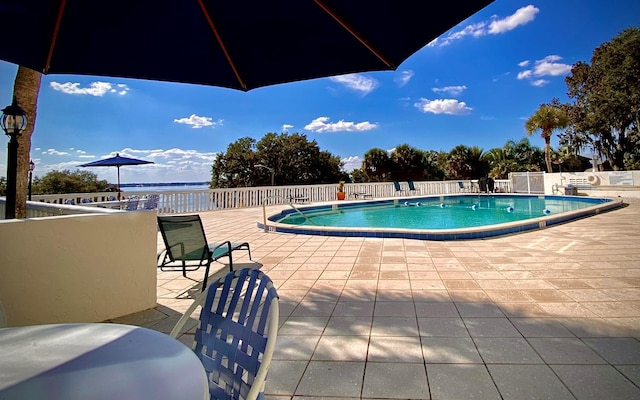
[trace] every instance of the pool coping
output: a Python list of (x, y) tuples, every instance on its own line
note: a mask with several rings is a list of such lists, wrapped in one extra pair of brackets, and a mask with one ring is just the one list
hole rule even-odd
[(541, 229), (587, 217), (623, 206), (623, 200), (619, 198), (571, 196), (558, 195), (502, 194), (497, 193), (490, 196), (515, 196), (545, 198), (556, 198), (565, 199), (570, 198), (591, 199), (595, 202), (599, 200), (607, 200), (607, 202), (597, 204), (578, 210), (543, 216), (525, 220), (478, 227), (447, 229), (437, 229), (429, 230), (425, 229), (340, 227), (317, 226), (285, 224), (274, 221), (285, 215), (294, 213), (296, 209), (302, 212), (328, 208), (337, 209), (355, 205), (397, 202), (408, 202), (424, 198), (445, 198), (469, 196), (478, 196), (476, 194), (416, 196), (408, 196), (369, 200), (339, 201), (299, 207), (289, 204), (285, 206), (294, 208), (285, 208), (278, 213), (267, 218), (265, 213), (264, 220), (257, 222), (257, 227), (266, 231), (273, 232), (322, 236), (355, 237), (402, 238), (424, 240), (462, 240), (491, 238)]

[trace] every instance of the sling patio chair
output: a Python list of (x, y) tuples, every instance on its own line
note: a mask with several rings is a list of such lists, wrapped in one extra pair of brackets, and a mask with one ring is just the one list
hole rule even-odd
[(143, 209), (146, 210), (158, 210), (159, 196), (158, 194), (150, 194), (145, 197), (144, 205), (143, 203)]
[(246, 268), (230, 272), (215, 281), (202, 293), (198, 296), (176, 324), (169, 336), (178, 339), (184, 326), (196, 309), (201, 306), (199, 321), (194, 337), (193, 350), (201, 361), (207, 374), (211, 399), (241, 400), (254, 400), (263, 398), (266, 378), (271, 362), (277, 339), (279, 316), (278, 294), (270, 278), (258, 269)]
[(406, 193), (406, 189), (403, 189), (401, 186), (400, 182), (396, 181), (394, 181), (393, 184), (394, 184), (395, 192), (396, 195), (401, 195), (405, 193)]
[(133, 195), (128, 198), (128, 199), (125, 206), (125, 210), (128, 211), (133, 211), (137, 210), (139, 203), (140, 199), (137, 195)]
[(459, 192), (471, 192), (471, 187), (467, 185), (463, 184), (465, 183), (461, 181), (458, 181)]
[(414, 194), (419, 193), (419, 189), (416, 188), (414, 183), (415, 182), (410, 180), (410, 181), (407, 182), (408, 184), (410, 194), (412, 191)]
[(171, 271), (182, 270), (183, 276), (187, 277), (186, 272), (196, 270), (203, 266), (206, 268), (202, 286), (202, 291), (206, 289), (211, 263), (225, 257), (229, 258), (229, 270), (233, 272), (233, 263), (232, 250), (247, 250), (251, 261), (250, 245), (246, 242), (233, 242), (227, 241), (216, 243), (208, 243), (200, 216), (196, 215), (158, 216), (158, 225), (166, 248), (157, 254), (158, 267), (163, 271)]

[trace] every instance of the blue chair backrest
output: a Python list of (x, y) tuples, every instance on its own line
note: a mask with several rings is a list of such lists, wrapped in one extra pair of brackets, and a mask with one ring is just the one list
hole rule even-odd
[(144, 204), (143, 208), (146, 210), (154, 210), (158, 208), (159, 199), (159, 195), (155, 194), (149, 194), (151, 195), (147, 195)]
[[(270, 361), (270, 355), (263, 360), (270, 335), (274, 340), (277, 335), (277, 323), (274, 332), (268, 332), (273, 326), (267, 326), (270, 311), (274, 311), (271, 318), (278, 318), (277, 292), (268, 276), (256, 269), (247, 268), (231, 272), (211, 284), (207, 290), (207, 296), (200, 315), (200, 323), (195, 333), (195, 342), (194, 351), (203, 364), (209, 378), (210, 395), (212, 399), (246, 399), (262, 364)], [(264, 394), (260, 393), (259, 398)]]
[(126, 205), (126, 208), (124, 208), (128, 211), (132, 211), (137, 210), (139, 202), (139, 197), (134, 195), (132, 196), (130, 196)]
[(396, 191), (401, 191), (401, 187), (399, 182), (395, 181), (394, 182), (394, 186)]

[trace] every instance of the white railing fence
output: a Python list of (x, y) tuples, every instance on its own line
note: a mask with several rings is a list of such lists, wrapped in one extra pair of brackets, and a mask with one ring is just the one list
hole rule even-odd
[[(336, 200), (337, 184), (322, 184), (320, 185), (271, 186), (186, 191), (123, 192), (123, 200), (132, 194), (141, 197), (151, 194), (159, 194), (159, 212), (167, 214), (200, 212), (224, 209), (255, 207), (262, 206), (263, 201), (268, 205), (304, 202), (323, 202)], [(401, 195), (406, 196), (460, 194), (459, 181), (415, 181), (416, 192), (409, 192), (408, 182), (400, 182), (403, 193), (396, 193), (393, 182), (355, 183), (346, 183), (344, 189), (347, 194), (347, 199), (356, 197), (350, 195), (363, 193), (370, 194), (372, 198), (386, 198)], [(100, 193), (80, 193), (45, 195), (32, 195), (32, 201), (28, 205), (28, 216), (58, 215), (85, 211), (88, 207), (81, 208), (67, 203), (80, 204), (110, 201), (114, 195), (111, 191)], [(510, 180), (495, 180), (495, 187), (501, 192), (510, 192)], [(55, 204), (57, 207), (38, 207), (37, 202)], [(0, 197), (0, 209), (4, 209), (4, 199)], [(470, 185), (470, 181), (463, 181), (466, 187)]]

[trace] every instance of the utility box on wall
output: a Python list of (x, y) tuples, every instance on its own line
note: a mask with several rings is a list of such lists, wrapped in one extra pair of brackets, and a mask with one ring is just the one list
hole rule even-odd
[(565, 195), (571, 195), (575, 196), (578, 195), (577, 187), (572, 186), (569, 186), (565, 187)]

